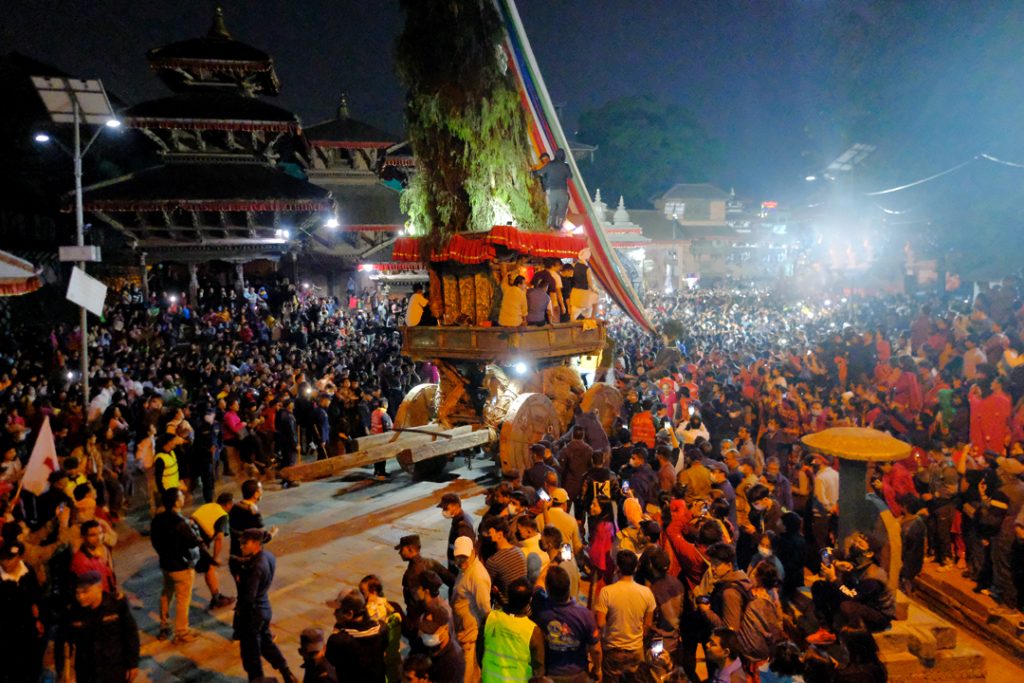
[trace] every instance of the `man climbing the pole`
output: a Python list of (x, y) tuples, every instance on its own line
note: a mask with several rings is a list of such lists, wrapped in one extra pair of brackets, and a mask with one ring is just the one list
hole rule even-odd
[(567, 183), (572, 175), (571, 169), (565, 161), (565, 151), (560, 148), (555, 151), (555, 157), (533, 173), (539, 178), (546, 192), (548, 208), (547, 228), (558, 231), (563, 225), (568, 205), (568, 198)]

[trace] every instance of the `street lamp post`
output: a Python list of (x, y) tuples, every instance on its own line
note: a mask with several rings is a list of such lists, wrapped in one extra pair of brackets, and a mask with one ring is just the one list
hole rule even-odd
[[(114, 115), (101, 83), (96, 80), (83, 80), (64, 78), (33, 77), (33, 82), (53, 121), (57, 123), (71, 123), (73, 127), (73, 149), (69, 150), (58, 140), (42, 133), (35, 135), (36, 142), (46, 143), (52, 140), (65, 152), (71, 156), (73, 161), (77, 256), (77, 266), (84, 274), (87, 260), (99, 260), (99, 256), (88, 256), (85, 247), (83, 184), (83, 157), (98, 138), (104, 127), (115, 129), (120, 126), (120, 122)], [(88, 309), (80, 304), (80, 328), (81, 332), (80, 365), (83, 407), (83, 414), (87, 418), (90, 399), (88, 337)], [(99, 126), (83, 149), (81, 135), (83, 119), (87, 123)]]

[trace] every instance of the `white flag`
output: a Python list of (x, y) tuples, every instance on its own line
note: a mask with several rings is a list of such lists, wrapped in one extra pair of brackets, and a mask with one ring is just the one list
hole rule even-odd
[(39, 432), (24, 473), (23, 482), (23, 488), (36, 495), (40, 495), (48, 488), (49, 474), (59, 468), (59, 462), (57, 457), (55, 443), (48, 416), (46, 416)]

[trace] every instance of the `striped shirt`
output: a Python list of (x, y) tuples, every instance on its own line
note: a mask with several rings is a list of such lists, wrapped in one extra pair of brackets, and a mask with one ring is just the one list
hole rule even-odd
[(499, 591), (501, 604), (507, 604), (509, 584), (518, 579), (527, 577), (527, 568), (526, 557), (523, 551), (517, 547), (511, 547), (498, 551), (487, 560), (485, 566), (492, 579), (492, 583)]

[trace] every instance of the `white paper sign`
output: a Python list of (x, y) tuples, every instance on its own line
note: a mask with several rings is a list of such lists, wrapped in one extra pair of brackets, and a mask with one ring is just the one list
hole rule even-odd
[(107, 289), (106, 285), (101, 281), (88, 275), (76, 265), (73, 269), (67, 293), (67, 299), (93, 313), (98, 316), (102, 316)]

